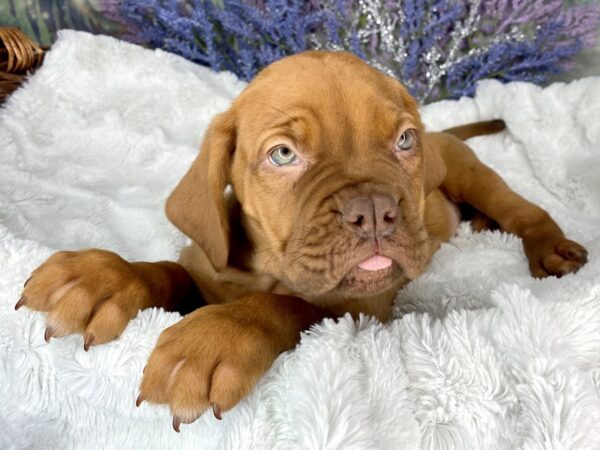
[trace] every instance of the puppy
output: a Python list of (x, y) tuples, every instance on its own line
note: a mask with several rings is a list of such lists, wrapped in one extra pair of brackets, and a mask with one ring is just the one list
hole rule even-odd
[(364, 313), (388, 321), (397, 290), (423, 272), (437, 248), (454, 234), (460, 219), (457, 205), (468, 205), (476, 214), (474, 221), (480, 229), (493, 225), (521, 237), (533, 277), (558, 276), (577, 271), (586, 261), (587, 253), (582, 246), (568, 239), (545, 211), (513, 192), (497, 174), (480, 162), (462, 139), (503, 129), (503, 121), (485, 122), (435, 133), (425, 133), (415, 101), (396, 80), (389, 78), (348, 53), (311, 51), (280, 60), (262, 71), (223, 114), (216, 116), (206, 133), (199, 156), (165, 203), (168, 218), (194, 242), (182, 252), (180, 262), (127, 262), (112, 252), (96, 249), (56, 253), (33, 272), (17, 305), (48, 312), (45, 340), (74, 333), (83, 334), (85, 350), (116, 338), (141, 308), (157, 307), (191, 313), (162, 333), (146, 365), (137, 404), (144, 400), (170, 406), (175, 431), (210, 408), (218, 419), (247, 394), (280, 353), (296, 346), (301, 332), (325, 317)]

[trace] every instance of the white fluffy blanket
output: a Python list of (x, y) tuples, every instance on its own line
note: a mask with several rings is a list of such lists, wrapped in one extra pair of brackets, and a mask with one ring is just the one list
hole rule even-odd
[(398, 294), (397, 319), (386, 326), (366, 317), (356, 322), (347, 317), (315, 326), (296, 349), (281, 356), (250, 397), (218, 421), (209, 413), (176, 434), (166, 407), (134, 404), (143, 366), (161, 330), (180, 319), (180, 315), (159, 310), (143, 310), (117, 341), (84, 352), (80, 335), (44, 342), (44, 314), (13, 309), (28, 273), (54, 250), (103, 247), (135, 260), (175, 259), (185, 240), (165, 219), (162, 203), (195, 156), (204, 131), (212, 116), (225, 108), (244, 85), (229, 74), (216, 74), (164, 52), (147, 50), (106, 37), (64, 31), (42, 68), (8, 101), (0, 117), (0, 448), (63, 449), (267, 448), (290, 449), (485, 449), (600, 448), (600, 77), (542, 88), (527, 84), (480, 83), (476, 98), (435, 104), (423, 108), (424, 119), (431, 130), (482, 119), (504, 118), (509, 131), (469, 141), (482, 160), (501, 173), (515, 190), (546, 208), (568, 234), (590, 249), (590, 262), (578, 274), (538, 281), (530, 277), (520, 241), (513, 236), (491, 231), (475, 235), (464, 223), (451, 243), (443, 246), (426, 273)]

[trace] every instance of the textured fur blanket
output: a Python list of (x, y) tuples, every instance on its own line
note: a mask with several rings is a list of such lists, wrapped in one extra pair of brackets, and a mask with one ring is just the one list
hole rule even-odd
[(193, 160), (207, 124), (244, 86), (230, 74), (216, 74), (161, 51), (151, 51), (110, 38), (65, 31), (39, 71), (9, 99), (0, 114), (0, 449), (163, 449), (167, 448), (236, 449), (489, 449), (600, 448), (600, 76), (542, 89), (529, 84), (481, 83), (475, 98), (424, 106), (423, 117), (430, 130), (490, 118), (504, 118), (509, 129), (501, 134), (469, 140), (481, 159), (499, 172), (516, 191), (547, 209), (570, 236), (588, 247), (591, 261), (578, 274), (541, 280), (531, 279), (519, 238), (497, 232), (473, 233), (465, 223), (451, 243), (442, 246), (425, 274), (398, 293), (395, 321), (386, 325), (366, 317), (354, 322), (349, 316), (315, 326), (296, 349), (281, 356), (250, 396), (218, 422), (210, 413), (175, 434), (167, 408), (145, 404), (134, 408), (143, 366), (161, 330), (181, 319), (179, 315), (158, 310), (143, 310), (117, 341), (84, 352), (80, 335), (44, 342), (44, 314), (13, 309), (28, 273), (56, 249), (107, 248), (133, 260), (174, 259), (187, 240), (168, 223), (163, 212), (164, 199)]

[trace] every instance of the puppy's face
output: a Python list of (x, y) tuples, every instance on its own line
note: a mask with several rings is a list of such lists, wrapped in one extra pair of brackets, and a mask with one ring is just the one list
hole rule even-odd
[(231, 163), (230, 181), (242, 209), (243, 226), (254, 247), (249, 264), (254, 270), (273, 275), (294, 291), (308, 298), (353, 298), (377, 294), (393, 289), (422, 273), (430, 255), (430, 245), (424, 224), (423, 133), (415, 102), (400, 85), (349, 54), (320, 52), (309, 52), (281, 60), (265, 69), (247, 88), (234, 103), (230, 111), (230, 126), (235, 127), (235, 147)]

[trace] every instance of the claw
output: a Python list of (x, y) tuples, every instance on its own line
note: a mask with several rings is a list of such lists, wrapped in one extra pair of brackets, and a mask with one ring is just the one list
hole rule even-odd
[(566, 259), (578, 262), (584, 264), (588, 261), (587, 260), (588, 253), (586, 249), (581, 247), (569, 244), (570, 241), (566, 241), (561, 245), (557, 249), (557, 253)]
[(95, 339), (95, 335), (92, 333), (86, 333), (84, 341), (84, 351), (88, 351), (90, 347), (93, 343)]
[(212, 405), (213, 413), (216, 419), (221, 420), (222, 420), (221, 408), (219, 404), (217, 403), (213, 403)]
[(50, 340), (55, 332), (56, 331), (54, 327), (48, 326), (45, 331), (44, 336), (45, 341), (49, 344)]
[(579, 250), (569, 249), (566, 253), (567, 258), (571, 260), (575, 260), (579, 262), (586, 263), (587, 261), (587, 251), (583, 250)]
[(180, 432), (181, 419), (177, 416), (173, 416), (173, 420), (172, 425), (173, 425), (173, 429), (178, 433)]
[(30, 276), (24, 283), (23, 287), (25, 288), (32, 278), (32, 276)]
[(136, 403), (136, 407), (139, 407), (144, 400), (143, 396), (141, 395), (143, 394), (139, 394), (139, 395), (136, 400), (135, 405)]
[(17, 310), (24, 306), (27, 300), (28, 299), (24, 296), (23, 295), (15, 305), (15, 310)]

